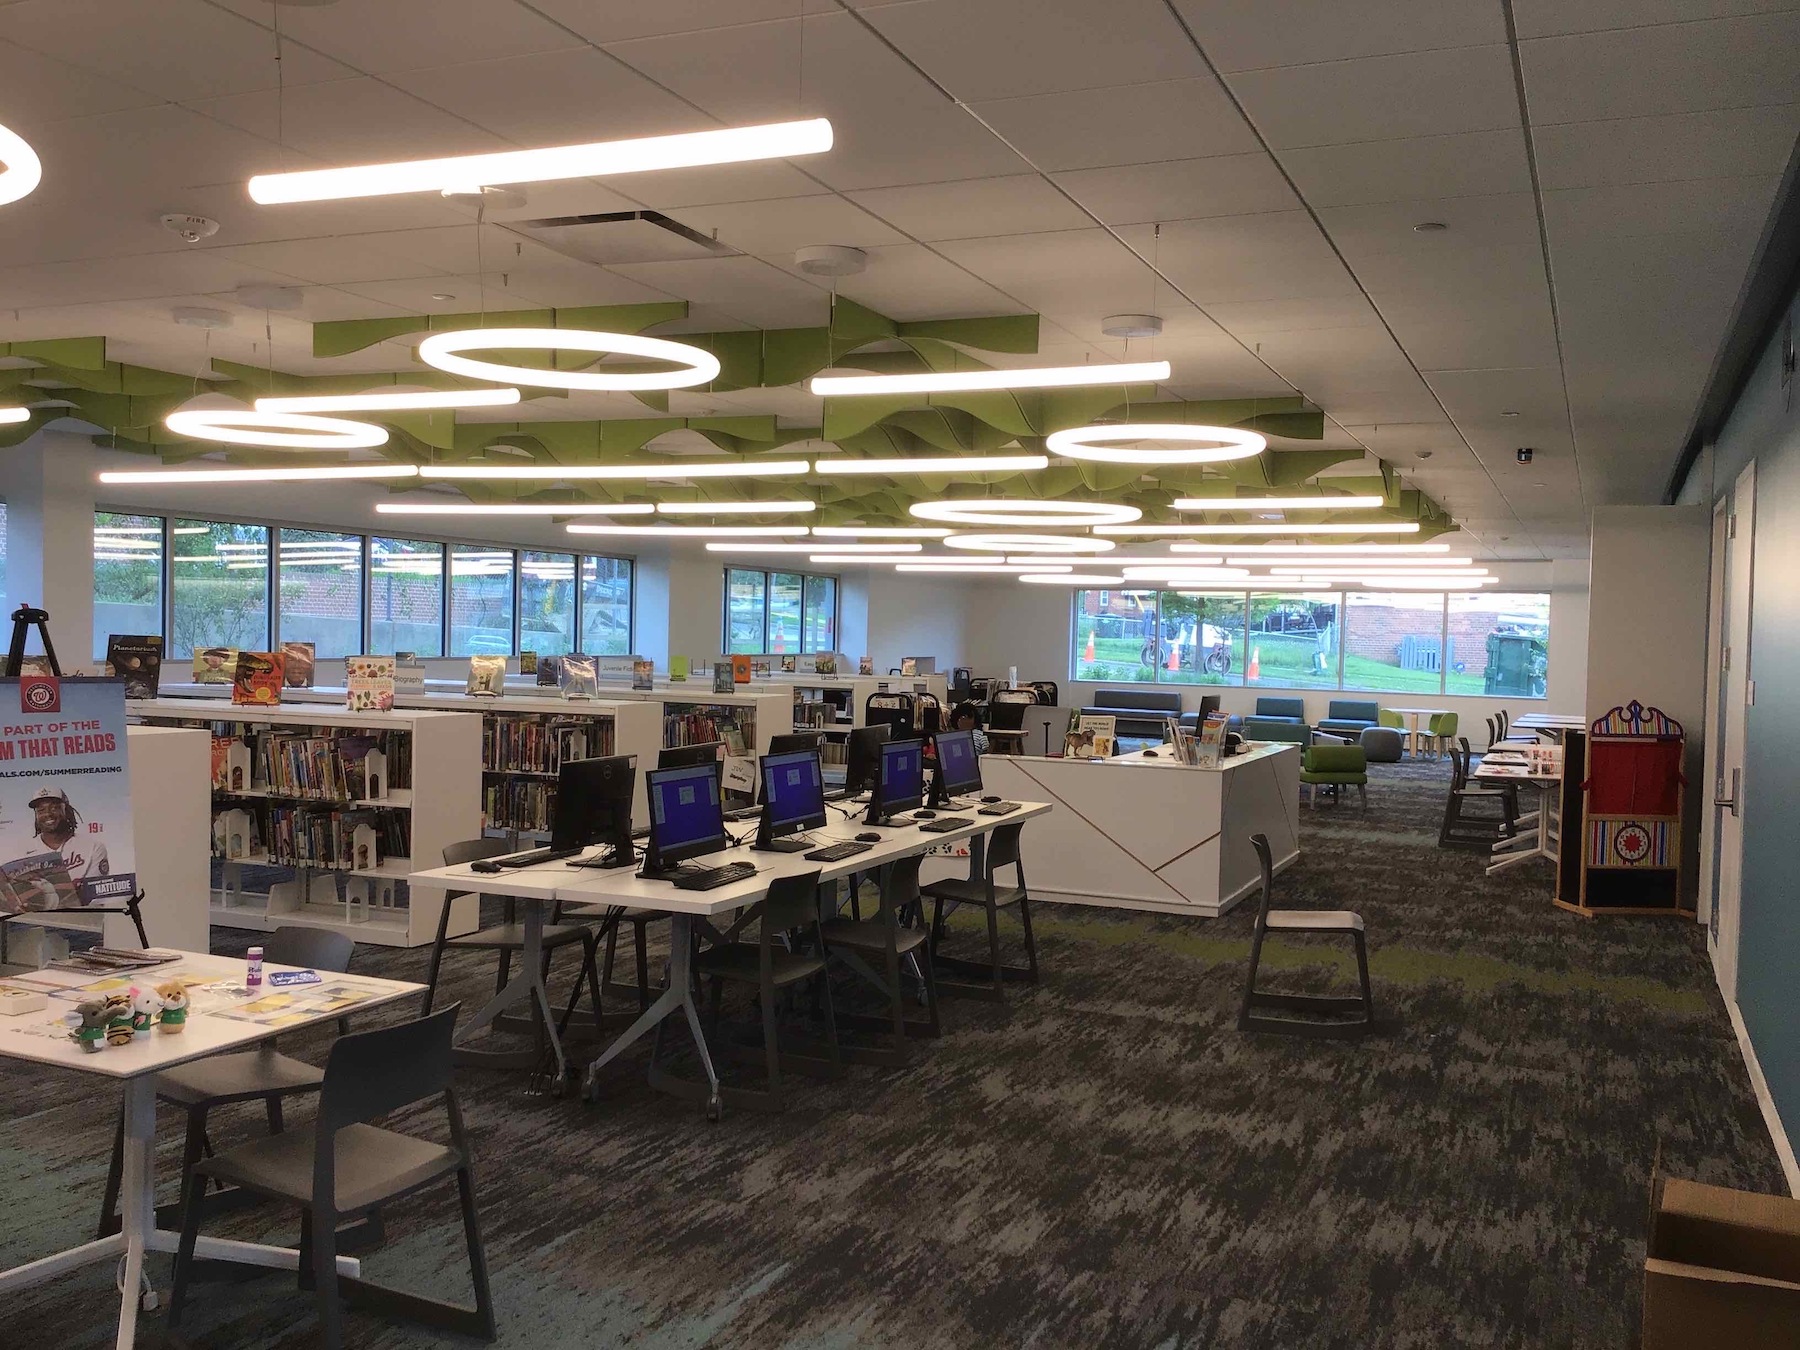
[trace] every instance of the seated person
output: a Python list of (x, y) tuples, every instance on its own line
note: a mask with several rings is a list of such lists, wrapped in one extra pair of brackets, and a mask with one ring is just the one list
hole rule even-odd
[(949, 717), (949, 729), (957, 731), (973, 731), (973, 744), (978, 755), (985, 755), (988, 751), (988, 740), (982, 728), (980, 709), (978, 705), (968, 700), (956, 705)]

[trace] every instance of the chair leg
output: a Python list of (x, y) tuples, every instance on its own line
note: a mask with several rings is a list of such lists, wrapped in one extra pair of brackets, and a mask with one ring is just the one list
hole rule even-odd
[(1248, 1029), (1250, 1022), (1250, 1014), (1264, 937), (1260, 924), (1254, 936), (1250, 956), (1249, 966), (1240, 1007), (1238, 1026), (1240, 1031)]
[(767, 1088), (775, 1108), (782, 1109), (785, 1105), (781, 1081), (780, 1052), (776, 1021), (776, 1008), (775, 991), (772, 986), (764, 985), (759, 990), (764, 1041), (764, 1052), (768, 1084)]
[(1030, 904), (1028, 895), (1021, 895), (1019, 902), (1019, 911), (1024, 934), (1028, 972), (1027, 982), (1034, 985), (1039, 982), (1039, 972), (1035, 940), (1030, 913)]
[(1366, 814), (1368, 807), (1368, 802), (1366, 784), (1358, 784), (1359, 795), (1362, 811)]
[(109, 1167), (95, 1239), (103, 1239), (120, 1230), (122, 1222), (118, 1211), (122, 1177), (124, 1120), (122, 1110), (116, 1122)]
[(443, 956), (447, 942), (447, 933), (452, 901), (446, 898), (441, 906), (439, 920), (431, 951), (421, 1015), (426, 1018), (431, 1014), (437, 990)]
[(986, 912), (989, 940), (993, 987), (997, 993), (1003, 991), (1004, 975), (1001, 957), (997, 907), (990, 901), (986, 906)]
[(184, 1307), (188, 1282), (191, 1275), (206, 1182), (204, 1175), (190, 1171), (184, 1177), (184, 1201), (181, 1233), (174, 1266), (173, 1283), (167, 1322), (172, 1329), (178, 1326)]
[(320, 1324), (321, 1342), (326, 1350), (342, 1350), (342, 1318), (340, 1294), (337, 1282), (336, 1255), (336, 1237), (337, 1217), (334, 1211), (315, 1207), (308, 1211), (304, 1221), (308, 1226), (312, 1274)]
[(1373, 1007), (1369, 973), (1368, 968), (1365, 932), (1356, 929), (1353, 934), (1365, 1020), (1373, 1023)]
[(284, 1132), (284, 1116), (282, 1103), (280, 1097), (276, 1095), (270, 1095), (264, 1099), (270, 1135), (277, 1135)]
[(646, 924), (638, 921), (635, 925), (635, 947), (638, 993), (640, 1012), (648, 1010), (651, 1002), (648, 969)]
[(458, 1188), (475, 1298), (476, 1313), (483, 1325), (485, 1339), (492, 1341), (497, 1334), (484, 1247), (481, 1237), (472, 1175), (466, 1166), (457, 1172)]
[(926, 992), (926, 1002), (930, 1035), (935, 1038), (941, 1035), (939, 1001), (930, 941), (926, 941), (915, 949), (919, 959)]

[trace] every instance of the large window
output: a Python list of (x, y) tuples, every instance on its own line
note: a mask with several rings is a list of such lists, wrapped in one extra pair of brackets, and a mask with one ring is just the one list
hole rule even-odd
[(451, 545), (450, 616), (451, 636), (450, 657), (483, 654), (510, 654), (513, 650), (514, 553), (509, 550), (468, 545)]
[(581, 560), (581, 651), (596, 655), (624, 655), (632, 653), (632, 562), (627, 559), (588, 556)]
[(369, 650), (374, 653), (412, 652), (421, 657), (443, 656), (444, 545), (425, 541), (377, 537), (370, 540), (370, 621)]
[(278, 623), (281, 642), (312, 642), (317, 658), (336, 658), (362, 651), (363, 536), (284, 528), (278, 532)]
[[(162, 517), (96, 511), (94, 517), (94, 592), (92, 648), (96, 660), (104, 660), (109, 635), (161, 635), (163, 628), (164, 524)], [(178, 536), (177, 545), (191, 536)]]
[(1243, 685), (1271, 689), (1323, 689), (1396, 693), (1545, 698), (1548, 669), (1549, 596), (1543, 593), (1313, 592), (1210, 593), (1097, 589), (1076, 591), (1074, 598), (1071, 675), (1079, 681)]
[(542, 552), (523, 552), (519, 562), (519, 648), (542, 655), (559, 656), (572, 652), (576, 620), (575, 587), (576, 558), (572, 555)]
[(834, 577), (779, 571), (727, 568), (725, 574), (724, 650), (728, 653), (796, 653), (835, 650), (837, 585)]
[(196, 647), (221, 646), (266, 651), (270, 637), (268, 530), (265, 526), (183, 519), (175, 521), (171, 562), (171, 624), (165, 655), (173, 660), (189, 656)]

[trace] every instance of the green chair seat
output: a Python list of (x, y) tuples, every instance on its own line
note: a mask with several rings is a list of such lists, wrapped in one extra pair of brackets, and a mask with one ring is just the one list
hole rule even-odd
[(1354, 786), (1358, 788), (1365, 811), (1367, 803), (1366, 787), (1368, 779), (1366, 753), (1360, 744), (1319, 743), (1304, 748), (1300, 781), (1311, 788), (1311, 804), (1316, 809), (1319, 786), (1336, 787)]

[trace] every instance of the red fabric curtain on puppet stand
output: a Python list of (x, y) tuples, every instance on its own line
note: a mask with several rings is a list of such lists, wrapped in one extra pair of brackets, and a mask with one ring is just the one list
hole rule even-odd
[(1591, 722), (1582, 807), (1581, 881), (1578, 904), (1558, 899), (1557, 905), (1588, 916), (1603, 913), (1693, 915), (1682, 907), (1679, 891), (1684, 741), (1683, 726), (1659, 710), (1633, 701)]

